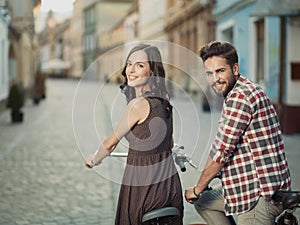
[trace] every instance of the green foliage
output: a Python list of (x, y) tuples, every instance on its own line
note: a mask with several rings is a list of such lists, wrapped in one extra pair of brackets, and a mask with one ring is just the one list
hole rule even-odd
[(22, 108), (24, 106), (25, 100), (25, 95), (23, 90), (20, 85), (16, 84), (13, 84), (10, 89), (8, 98), (7, 103), (7, 107), (13, 109), (13, 110)]

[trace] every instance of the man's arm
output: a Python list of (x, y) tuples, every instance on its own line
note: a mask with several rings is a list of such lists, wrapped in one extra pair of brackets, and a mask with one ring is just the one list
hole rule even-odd
[(207, 161), (206, 166), (201, 175), (198, 181), (196, 186), (188, 188), (185, 191), (185, 196), (186, 200), (190, 203), (194, 203), (192, 202), (199, 197), (199, 196), (205, 189), (208, 185), (211, 180), (215, 178), (215, 177), (221, 170), (223, 166), (223, 164), (218, 163), (212, 160), (211, 156), (209, 156)]

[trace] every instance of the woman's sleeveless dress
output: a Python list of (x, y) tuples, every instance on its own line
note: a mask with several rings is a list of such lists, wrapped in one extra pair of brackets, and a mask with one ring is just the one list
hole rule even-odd
[(167, 106), (166, 102), (154, 97), (146, 97), (150, 106), (150, 112), (146, 120), (132, 128), (130, 132), (126, 135), (129, 145), (129, 149), (127, 162), (120, 191), (118, 205), (116, 214), (115, 225), (140, 225), (141, 223), (143, 214), (157, 208), (168, 206), (173, 206), (178, 208), (181, 214), (181, 218), (173, 224), (178, 225), (182, 225), (183, 209), (183, 201), (181, 183), (174, 162), (171, 151), (173, 127), (172, 116)]

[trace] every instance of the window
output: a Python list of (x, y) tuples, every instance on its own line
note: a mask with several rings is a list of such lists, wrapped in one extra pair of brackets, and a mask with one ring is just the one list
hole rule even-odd
[(88, 8), (84, 11), (84, 25), (85, 23), (84, 31), (83, 46), (84, 52), (90, 52), (95, 50), (97, 46), (96, 40), (97, 42), (96, 33), (96, 16), (95, 11), (96, 9), (94, 4), (92, 7)]
[(85, 24), (86, 26), (93, 25), (95, 22), (95, 8), (93, 7), (90, 8), (85, 11)]
[(222, 31), (222, 40), (230, 43), (233, 43), (233, 27), (230, 27)]

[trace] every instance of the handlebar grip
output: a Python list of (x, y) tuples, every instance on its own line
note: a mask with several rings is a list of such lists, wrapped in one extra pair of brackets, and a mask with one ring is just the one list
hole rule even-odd
[(179, 167), (182, 172), (185, 172), (186, 170), (185, 164), (184, 163), (184, 159), (180, 157), (176, 157), (175, 161), (176, 163)]
[(182, 172), (185, 172), (186, 170), (186, 168), (184, 162), (180, 161), (179, 164), (178, 164)]

